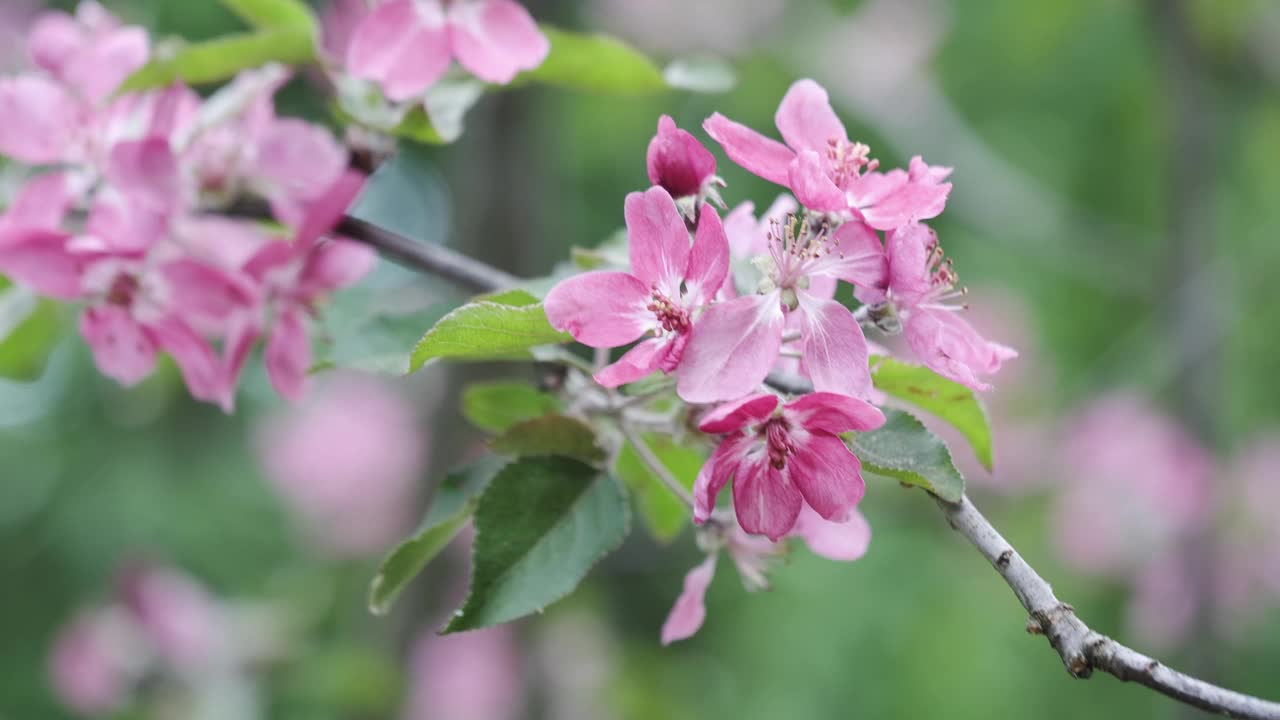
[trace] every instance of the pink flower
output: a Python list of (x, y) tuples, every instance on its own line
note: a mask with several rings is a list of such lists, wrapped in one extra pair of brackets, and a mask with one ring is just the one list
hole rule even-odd
[(648, 146), (646, 160), (649, 179), (653, 185), (662, 187), (674, 198), (700, 195), (708, 189), (715, 191), (707, 185), (714, 181), (716, 165), (714, 156), (690, 133), (677, 127), (671, 116), (664, 115), (659, 118), (657, 133)]
[(1213, 469), (1210, 455), (1181, 427), (1154, 409), (1144, 399), (1124, 392), (1098, 397), (1074, 417), (1067, 429), (1057, 467), (1068, 469), (1056, 507), (1055, 533), (1060, 552), (1069, 563), (1080, 569), (1117, 580), (1131, 580), (1138, 571), (1178, 548), (1181, 542), (1210, 519), (1209, 490)]
[(249, 317), (242, 317), (231, 333), (231, 374), (238, 374), (251, 348), (262, 332), (264, 311), (271, 318), (265, 353), (265, 362), (273, 387), (285, 398), (297, 401), (305, 394), (307, 375), (313, 363), (306, 318), (316, 313), (318, 304), (332, 292), (356, 283), (373, 268), (377, 255), (369, 248), (347, 240), (337, 239), (321, 242), (320, 237), (332, 231), (363, 187), (364, 177), (349, 171), (326, 194), (307, 208), (296, 237), (290, 242), (269, 242), (245, 264), (244, 270), (262, 289), (262, 306)]
[(517, 637), (511, 625), (504, 625), (473, 632), (441, 636), (428, 631), (415, 643), (410, 666), (410, 696), (401, 720), (514, 720), (522, 715), (525, 675)]
[(125, 569), (121, 577), (121, 596), (132, 620), (160, 659), (180, 672), (189, 672), (214, 666), (227, 657), (227, 643), (230, 624), (219, 602), (192, 578), (179, 571), (163, 567), (139, 565)]
[(935, 234), (928, 226), (912, 223), (887, 234), (886, 242), (889, 267), (887, 291), (871, 287), (859, 289), (858, 298), (864, 302), (882, 307), (872, 313), (900, 321), (909, 347), (922, 363), (939, 374), (976, 390), (989, 390), (991, 386), (979, 377), (997, 372), (1004, 361), (1017, 357), (1017, 350), (985, 340), (959, 313), (965, 307), (947, 302), (962, 297), (966, 291), (955, 288), (958, 277), (943, 255)]
[(353, 75), (379, 83), (390, 100), (399, 102), (420, 95), (443, 76), (453, 58), (482, 81), (506, 85), (520, 72), (538, 67), (550, 51), (549, 43), (527, 11), (513, 0), (386, 0), (361, 21), (349, 43), (345, 64)]
[(631, 272), (593, 271), (564, 280), (547, 294), (544, 305), (551, 325), (590, 347), (610, 348), (625, 345), (653, 332), (654, 337), (644, 340), (613, 364), (596, 373), (596, 381), (609, 388), (638, 380), (657, 370), (670, 373), (680, 366), (700, 308), (713, 299), (728, 271), (728, 245), (719, 216), (710, 206), (703, 204), (692, 247), (687, 228), (670, 194), (659, 186), (642, 193), (631, 193), (626, 200), (625, 211), (629, 240)]
[(127, 77), (146, 63), (150, 54), (149, 39), (145, 30), (139, 27), (123, 26), (97, 2), (86, 0), (80, 3), (74, 16), (59, 12), (49, 12), (40, 16), (31, 29), (28, 42), (32, 59), (36, 65), (73, 90), (83, 99), (92, 104), (100, 103), (116, 90)]
[(195, 327), (201, 324), (220, 324), (229, 316), (255, 304), (256, 292), (243, 278), (210, 265), (189, 259), (179, 259), (150, 268), (137, 261), (106, 256), (86, 267), (81, 288), (91, 304), (81, 316), (80, 329), (101, 371), (126, 386), (135, 384), (151, 374), (157, 352), (168, 352), (179, 366), (191, 394), (198, 399), (214, 402), (230, 413), (234, 400), (234, 384), (217, 354)]
[(794, 530), (806, 504), (823, 519), (839, 523), (847, 521), (866, 490), (860, 472), (860, 462), (837, 435), (844, 432), (873, 430), (885, 422), (882, 412), (862, 400), (826, 392), (815, 392), (781, 405), (777, 395), (758, 394), (721, 406), (704, 417), (698, 427), (704, 432), (725, 435), (697, 478), (694, 489), (696, 522), (705, 523), (712, 514), (717, 494), (732, 478), (734, 507), (740, 525), (747, 533), (762, 534), (775, 541)]
[(303, 527), (336, 554), (358, 556), (383, 551), (408, 528), (416, 484), (426, 463), (426, 438), (420, 430), (411, 404), (401, 393), (371, 378), (353, 375), (337, 375), (327, 380), (304, 403), (261, 428), (257, 450), (264, 472), (287, 507), (299, 518)]
[[(700, 545), (711, 546), (707, 558), (687, 573), (682, 590), (661, 629), (661, 641), (664, 646), (692, 636), (699, 630), (706, 618), (705, 594), (712, 580), (720, 551), (725, 549), (734, 563), (745, 588), (750, 592), (767, 589), (769, 585), (766, 573), (770, 564), (786, 550), (764, 537), (747, 534), (738, 526), (724, 528), (707, 524), (699, 536)], [(872, 533), (863, 515), (855, 509), (843, 523), (825, 520), (806, 504), (801, 511), (791, 535), (803, 538), (814, 553), (836, 561), (854, 561), (865, 555)]]
[(791, 189), (802, 205), (817, 212), (852, 213), (877, 230), (890, 230), (912, 221), (936, 217), (944, 208), (952, 184), (940, 182), (951, 172), (949, 168), (931, 168), (918, 157), (912, 159), (909, 172), (897, 169), (887, 173), (876, 172), (878, 161), (870, 159), (868, 146), (850, 141), (844, 126), (831, 107), (826, 91), (814, 81), (807, 79), (794, 83), (780, 103), (775, 119), (786, 145), (768, 138), (717, 113), (706, 120), (703, 127), (738, 165), (763, 178)]
[(736, 399), (757, 389), (779, 357), (784, 329), (789, 315), (797, 315), (802, 345), (803, 365), (817, 389), (863, 398), (871, 390), (867, 345), (860, 326), (849, 310), (825, 292), (834, 290), (834, 284), (815, 282), (819, 278), (837, 278), (860, 284), (877, 285), (883, 283), (887, 263), (879, 238), (868, 226), (856, 221), (845, 222), (832, 232), (824, 225), (816, 227), (792, 217), (772, 231), (768, 256), (757, 261), (766, 276), (760, 283), (760, 294), (745, 296), (711, 306), (694, 326), (677, 384), (679, 395), (688, 402), (712, 402)]
[(145, 647), (128, 620), (114, 608), (80, 612), (60, 633), (54, 643), (49, 662), (50, 680), (59, 701), (73, 711), (87, 715), (108, 715), (121, 709), (129, 700), (136, 681), (143, 671)]

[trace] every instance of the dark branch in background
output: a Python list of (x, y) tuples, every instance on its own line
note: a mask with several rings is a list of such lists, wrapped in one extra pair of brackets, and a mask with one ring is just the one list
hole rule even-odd
[[(966, 497), (957, 503), (936, 501), (950, 525), (966, 539), (994, 566), (1030, 615), (1027, 631), (1046, 636), (1073, 678), (1088, 678), (1095, 669), (1125, 681), (1135, 682), (1189, 705), (1226, 716), (1262, 720), (1280, 720), (1280, 704), (1227, 690), (1178, 671), (1090, 629), (1069, 605), (1058, 600), (1051, 587), (1012, 547)], [(416, 242), (349, 216), (337, 227), (340, 235), (369, 245), (404, 266), (450, 279), (461, 287), (478, 292), (490, 292), (518, 284), (519, 278), (441, 246)], [(774, 373), (766, 381), (775, 388), (794, 395), (813, 391), (805, 379)]]
[(407, 268), (447, 278), (463, 289), (479, 293), (510, 287), (519, 283), (519, 278), (441, 245), (417, 242), (355, 217), (346, 216), (334, 230), (338, 235), (362, 242), (375, 248), (385, 257)]

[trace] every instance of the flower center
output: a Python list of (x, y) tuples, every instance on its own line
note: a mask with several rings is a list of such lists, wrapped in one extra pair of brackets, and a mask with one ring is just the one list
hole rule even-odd
[(141, 284), (137, 276), (129, 273), (119, 273), (111, 283), (106, 293), (105, 300), (109, 304), (125, 307), (130, 307), (141, 288)]
[(683, 333), (688, 331), (690, 326), (690, 316), (688, 310), (673, 301), (654, 286), (647, 309), (653, 312), (663, 330), (669, 332)]
[[(954, 269), (952, 260), (946, 256), (935, 236), (929, 245), (929, 258), (927, 262), (927, 272), (929, 277), (931, 289), (928, 294), (929, 301), (935, 303), (961, 298), (967, 295), (968, 291), (967, 287), (956, 287), (959, 280), (958, 274)], [(967, 304), (962, 304), (962, 308), (967, 309)]]
[(785, 468), (787, 455), (796, 451), (789, 435), (789, 424), (784, 417), (774, 417), (767, 421), (761, 428), (759, 432), (764, 436), (771, 466), (780, 471)]
[(828, 139), (827, 158), (830, 169), (831, 178), (836, 185), (843, 188), (847, 182), (857, 179), (865, 172), (875, 171), (879, 165), (878, 159), (869, 159), (870, 147), (860, 142), (853, 142), (836, 138)]

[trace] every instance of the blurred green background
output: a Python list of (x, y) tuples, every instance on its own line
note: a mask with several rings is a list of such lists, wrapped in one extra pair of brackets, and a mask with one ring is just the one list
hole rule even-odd
[[(378, 207), (380, 219), (426, 241), (446, 242), (526, 276), (546, 273), (574, 245), (594, 245), (622, 225), (622, 196), (645, 185), (644, 150), (662, 112), (692, 131), (714, 110), (772, 134), (772, 113), (790, 82), (809, 75), (827, 85), (853, 136), (867, 142), (885, 166), (904, 165), (913, 153), (956, 169), (949, 209), (934, 225), (974, 296), (1026, 319), (1016, 337), (993, 336), (1025, 350), (1017, 380), (993, 392), (998, 426), (1048, 425), (1108, 388), (1135, 388), (1186, 425), (1223, 459), (1280, 419), (1280, 344), (1272, 309), (1280, 305), (1280, 201), (1280, 6), (1271, 0), (1025, 2), (1016, 0), (782, 2), (548, 1), (526, 3), (540, 20), (615, 33), (660, 58), (712, 52), (734, 61), (739, 81), (729, 94), (596, 97), (538, 88), (494, 94), (472, 111), (465, 136), (454, 146), (414, 150), (401, 160), (413, 179), (400, 202)], [(417, 632), (441, 617), (460, 569), (434, 565), (390, 618), (368, 616), (363, 595), (378, 558), (331, 561), (302, 535), (255, 460), (255, 429), (284, 410), (261, 376), (252, 376), (233, 418), (189, 401), (173, 371), (126, 392), (99, 375), (72, 330), (39, 380), (0, 386), (0, 719), (68, 718), (49, 689), (45, 660), (55, 633), (78, 608), (107, 597), (120, 562), (142, 554), (180, 567), (222, 597), (267, 601), (298, 617), (291, 653), (260, 677), (262, 718), (397, 718), (410, 679), (403, 661)], [(796, 550), (768, 592), (748, 596), (723, 562), (701, 634), (669, 649), (658, 646), (658, 629), (697, 555), (689, 532), (665, 549), (637, 534), (572, 597), (518, 626), (528, 688), (525, 714), (536, 718), (1187, 717), (1193, 712), (1109, 677), (1075, 682), (1043, 640), (1025, 634), (1023, 610), (989, 566), (947, 528), (923, 494), (872, 481), (864, 508), (876, 534), (869, 554), (856, 564), (834, 564)], [(1056, 555), (1050, 530), (1055, 484), (1072, 482), (1071, 469), (1046, 452), (1038, 476), (972, 483), (972, 494), (1016, 546), (1095, 629), (1125, 639), (1129, 589), (1071, 570)], [(1224, 633), (1208, 626), (1161, 654), (1242, 692), (1280, 697), (1280, 601)], [(525, 372), (511, 368), (435, 368), (401, 385), (415, 399), (432, 451), (424, 489), (479, 440), (450, 408), (464, 379)], [(212, 38), (238, 26), (213, 0), (132, 0), (107, 5), (159, 35)], [(730, 165), (715, 147), (730, 205), (748, 199), (765, 208), (778, 190)], [(429, 281), (386, 267), (368, 288), (448, 294)], [(281, 100), (282, 111), (326, 117), (313, 89), (299, 80)], [(335, 301), (334, 323), (368, 299), (357, 289)], [(431, 316), (406, 318), (425, 330)]]

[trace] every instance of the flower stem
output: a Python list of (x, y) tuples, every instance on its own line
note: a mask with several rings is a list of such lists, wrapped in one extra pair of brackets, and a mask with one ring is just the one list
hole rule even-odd
[(662, 462), (653, 452), (640, 433), (624, 420), (620, 425), (623, 434), (653, 475), (663, 484), (682, 502), (692, 510), (694, 506), (694, 500), (690, 492), (673, 476)]

